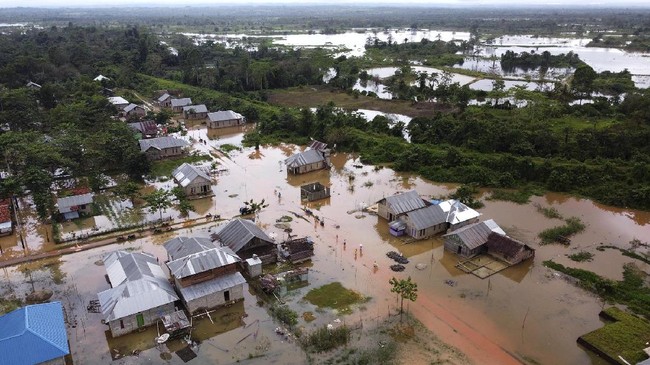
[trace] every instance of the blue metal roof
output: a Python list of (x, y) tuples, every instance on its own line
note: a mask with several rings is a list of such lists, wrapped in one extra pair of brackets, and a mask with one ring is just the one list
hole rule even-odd
[(53, 302), (44, 304), (32, 305), (21, 308), (0, 317), (0, 360), (0, 364), (25, 365), (31, 365), (62, 357), (69, 354), (68, 342), (62, 307), (60, 302)]

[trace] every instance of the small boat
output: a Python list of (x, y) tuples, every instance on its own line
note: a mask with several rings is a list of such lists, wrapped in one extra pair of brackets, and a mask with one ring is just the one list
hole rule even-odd
[(165, 333), (160, 336), (156, 338), (156, 342), (159, 344), (163, 344), (164, 343), (169, 339), (170, 335), (169, 333)]

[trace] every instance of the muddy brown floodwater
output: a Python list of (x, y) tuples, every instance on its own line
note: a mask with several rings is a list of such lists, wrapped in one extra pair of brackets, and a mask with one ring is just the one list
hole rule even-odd
[[(402, 239), (389, 235), (386, 220), (358, 211), (386, 196), (414, 188), (423, 196), (441, 197), (453, 191), (457, 185), (433, 183), (417, 176), (369, 166), (359, 167), (358, 155), (340, 153), (332, 155), (332, 169), (296, 176), (287, 176), (282, 160), (303, 148), (291, 145), (236, 151), (218, 161), (223, 172), (213, 186), (214, 197), (193, 202), (200, 214), (215, 213), (225, 217), (235, 216), (244, 200), (266, 201), (270, 204), (258, 215), (257, 224), (279, 240), (286, 238), (286, 233), (275, 227), (276, 220), (285, 215), (292, 216), (293, 234), (312, 236), (315, 241), (315, 255), (310, 266), (309, 286), (292, 291), (283, 299), (300, 313), (310, 311), (316, 315), (316, 321), (307, 324), (301, 318), (299, 326), (309, 330), (339, 318), (348, 323), (373, 323), (394, 312), (398, 304), (387, 283), (391, 277), (405, 278), (411, 276), (418, 284), (418, 299), (407, 308), (442, 340), (464, 352), (476, 364), (515, 364), (520, 362), (546, 364), (602, 364), (601, 360), (578, 346), (576, 338), (603, 325), (597, 314), (603, 306), (602, 301), (542, 266), (544, 260), (552, 259), (563, 264), (587, 269), (620, 280), (623, 263), (635, 261), (614, 250), (596, 251), (601, 242), (627, 248), (629, 240), (650, 238), (650, 213), (602, 206), (587, 200), (556, 194), (533, 198), (531, 204), (520, 205), (488, 200), (480, 211), (483, 219), (495, 219), (506, 232), (538, 249), (534, 260), (505, 270), (485, 280), (463, 273), (454, 267), (459, 258), (445, 251), (440, 237), (406, 244)], [(207, 236), (215, 228), (213, 224), (122, 244), (83, 251), (43, 264), (6, 268), (0, 294), (21, 296), (28, 292), (48, 287), (55, 291), (54, 300), (62, 300), (77, 326), (68, 328), (75, 363), (110, 363), (112, 349), (129, 348), (126, 344), (137, 344), (144, 349), (138, 358), (127, 356), (120, 363), (182, 363), (175, 355), (169, 361), (161, 359), (178, 344), (156, 349), (151, 343), (155, 330), (113, 341), (107, 335), (99, 314), (86, 313), (85, 306), (95, 293), (108, 288), (103, 267), (96, 264), (104, 253), (118, 248), (151, 252), (164, 261), (165, 254), (161, 244), (177, 235)], [(215, 324), (202, 321), (199, 326), (203, 342), (194, 364), (255, 363), (306, 364), (306, 356), (299, 347), (276, 336), (273, 330), (276, 325), (248, 291), (244, 303), (215, 314)], [(347, 316), (328, 310), (318, 310), (301, 299), (309, 289), (335, 281), (372, 298)], [(546, 218), (536, 211), (532, 203), (555, 207), (563, 216), (579, 216), (587, 226), (585, 231), (573, 237), (571, 246), (539, 245), (537, 235), (541, 230), (562, 224), (560, 220)], [(324, 227), (310, 217), (298, 218), (292, 214), (301, 212), (299, 185), (317, 181), (331, 187), (331, 198), (308, 204), (316, 215), (324, 220)], [(411, 259), (404, 272), (395, 274), (387, 268), (392, 262), (384, 255), (391, 250), (398, 250)], [(592, 252), (595, 256), (592, 262), (574, 263), (565, 256), (581, 250)], [(238, 145), (241, 140), (241, 132), (235, 131), (223, 139)], [(205, 136), (205, 128), (198, 127), (190, 132)], [(354, 252), (362, 243), (363, 251), (355, 259)], [(646, 273), (650, 268), (646, 264), (635, 262)], [(212, 140), (204, 149), (214, 147), (218, 141)], [(416, 264), (425, 264), (424, 270), (415, 269)], [(254, 331), (258, 334), (237, 342)], [(375, 261), (380, 268), (375, 272), (372, 268)]]

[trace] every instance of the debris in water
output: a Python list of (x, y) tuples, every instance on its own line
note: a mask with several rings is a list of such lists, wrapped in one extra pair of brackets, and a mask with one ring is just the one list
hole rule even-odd
[(423, 263), (419, 263), (414, 266), (419, 270), (424, 270), (427, 266), (428, 265)]
[(457, 282), (453, 280), (449, 279), (447, 279), (446, 281), (445, 279), (445, 284), (450, 285), (448, 286), (455, 287), (457, 284)]
[(395, 264), (390, 266), (391, 270), (398, 272), (404, 271), (405, 270), (405, 266), (399, 264)]
[(389, 251), (386, 255), (390, 258), (397, 262), (401, 264), (408, 264), (409, 262), (409, 260), (401, 254), (395, 251)]

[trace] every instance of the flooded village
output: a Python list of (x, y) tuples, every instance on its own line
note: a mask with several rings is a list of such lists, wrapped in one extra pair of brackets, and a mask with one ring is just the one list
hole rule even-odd
[[(465, 24), (435, 28), (435, 22), (416, 24), (413, 9), (399, 10), (401, 29), (343, 20), (336, 29), (312, 30), (312, 13), (297, 23), (252, 22), (258, 8), (230, 23), (186, 23), (132, 26), (33, 26), (0, 23), (0, 44), (34, 44), (35, 53), (10, 65), (0, 56), (0, 277), (0, 364), (6, 364), (521, 364), (650, 365), (650, 212), (629, 207), (647, 208), (650, 167), (647, 151), (650, 60), (642, 32), (611, 35), (606, 26), (561, 24), (561, 31), (535, 23), (533, 33)], [(28, 57), (47, 52), (45, 67)], [(30, 32), (39, 32), (30, 43), (19, 41)], [(82, 48), (56, 48), (60, 40)], [(26, 78), (24, 68), (42, 68)]]
[[(185, 125), (186, 133), (139, 140), (142, 149), (153, 161), (202, 153), (207, 159), (197, 164), (182, 163), (165, 181), (152, 181), (147, 189), (183, 187), (194, 210), (181, 219), (175, 206), (156, 211), (119, 201), (108, 187), (99, 197), (85, 190), (58, 200), (60, 229), (36, 224), (29, 199), (18, 200), (19, 222), (14, 234), (1, 238), (3, 251), (2, 298), (23, 303), (34, 293), (49, 293), (49, 302), (61, 305), (72, 363), (264, 363), (300, 364), (315, 360), (296, 343), (295, 332), (307, 333), (321, 326), (349, 326), (359, 342), (400, 311), (388, 282), (391, 277), (411, 278), (419, 285), (417, 301), (406, 304), (407, 311), (434, 333), (439, 358), (452, 363), (602, 363), (595, 355), (576, 344), (576, 337), (602, 326), (596, 315), (605, 303), (574, 285), (572, 280), (540, 264), (550, 258), (566, 264), (568, 255), (582, 249), (594, 253), (594, 260), (579, 265), (620, 280), (622, 264), (632, 261), (615, 250), (596, 251), (602, 243), (626, 249), (630, 240), (649, 236), (649, 213), (601, 206), (585, 199), (553, 194), (533, 198), (533, 203), (523, 205), (486, 199), (491, 192), (481, 193), (486, 207), (475, 210), (448, 197), (457, 186), (436, 184), (410, 174), (397, 173), (386, 167), (362, 164), (356, 155), (340, 153), (315, 140), (310, 146), (287, 145), (242, 148), (241, 139), (247, 127), (235, 111), (205, 113), (203, 118), (191, 117), (186, 106), (174, 119)], [(572, 238), (572, 246), (538, 244), (537, 233), (557, 223), (536, 211), (535, 204), (554, 208), (564, 216), (579, 216), (588, 228)], [(309, 290), (336, 282), (365, 298), (358, 303), (336, 309), (319, 307), (304, 299)], [(282, 303), (300, 315), (293, 331), (270, 315), (269, 307)], [(107, 201), (116, 216), (97, 217), (88, 206), (99, 200)], [(52, 243), (55, 230), (61, 230), (61, 244)], [(399, 353), (406, 358), (420, 356), (413, 351)], [(395, 252), (400, 264), (386, 256)], [(382, 343), (376, 333), (368, 339)], [(224, 144), (236, 147), (224, 153)], [(212, 129), (210, 123), (224, 123)], [(40, 254), (47, 258), (31, 260)]]

